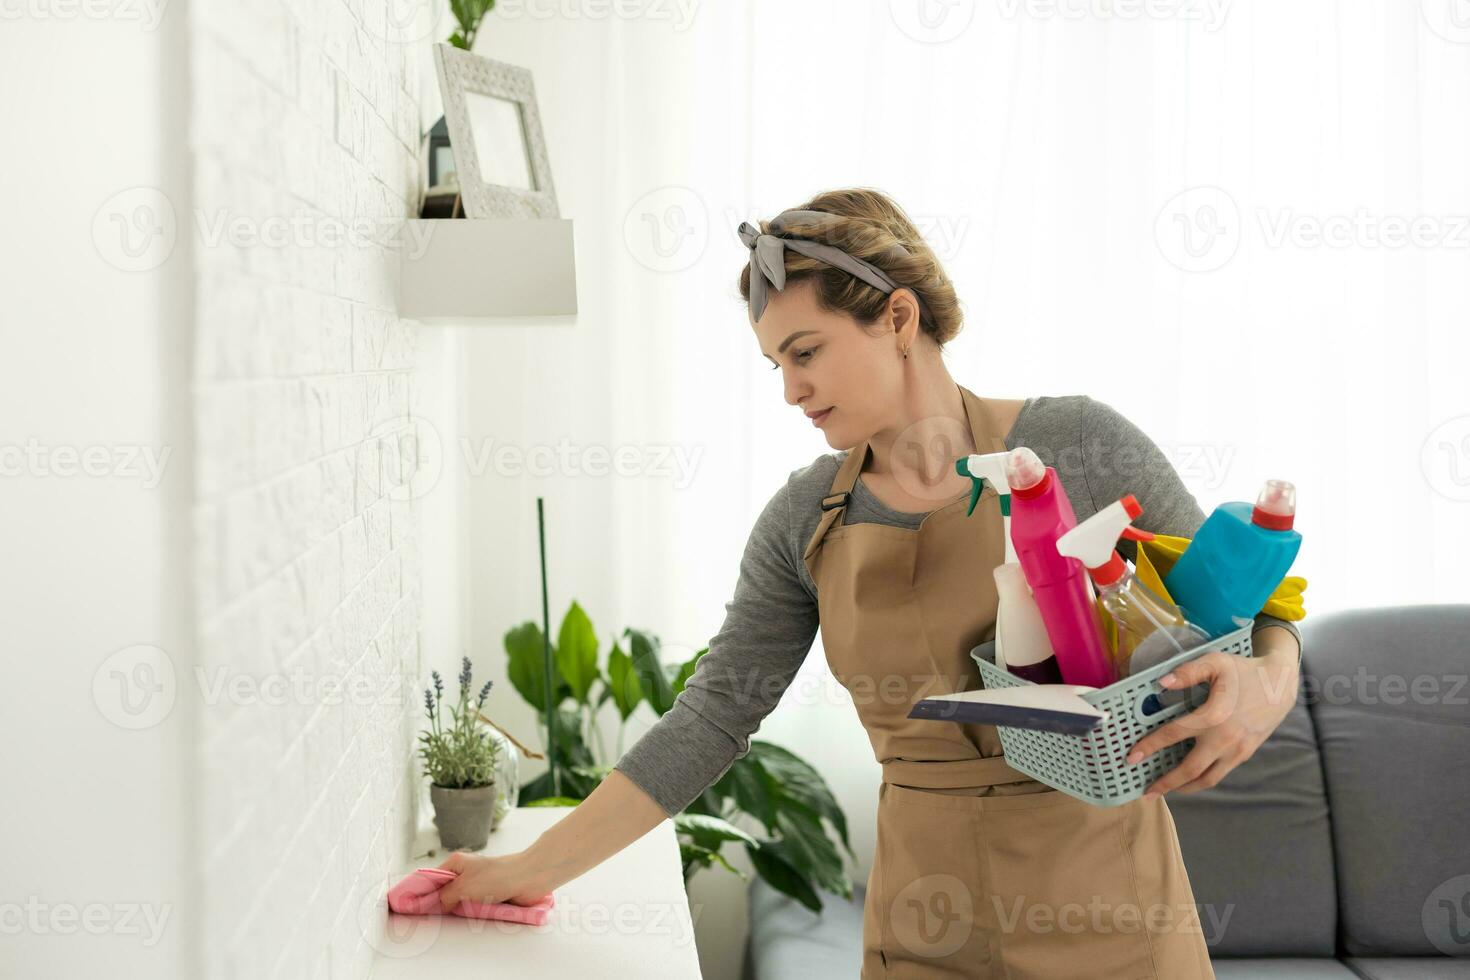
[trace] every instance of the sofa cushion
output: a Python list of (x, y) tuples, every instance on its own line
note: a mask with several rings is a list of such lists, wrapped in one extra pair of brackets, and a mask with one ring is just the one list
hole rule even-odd
[(1327, 958), (1305, 958), (1284, 957), (1280, 958), (1268, 958), (1212, 959), (1211, 965), (1217, 980), (1358, 980), (1358, 975), (1338, 960)]
[(1335, 947), (1337, 901), (1328, 808), (1311, 716), (1299, 689), (1297, 704), (1267, 741), (1247, 760), (1212, 788), (1187, 794), (1169, 793), (1164, 797), (1173, 817), (1211, 957), (1333, 956)]
[(1467, 980), (1470, 976), (1470, 959), (1436, 956), (1432, 957), (1359, 958), (1349, 958), (1347, 962), (1357, 974), (1366, 980)]
[(823, 908), (820, 914), (813, 913), (757, 876), (748, 888), (749, 930), (745, 967), (745, 980), (813, 980), (826, 977), (856, 977), (860, 974), (863, 948), (862, 923), (865, 885), (855, 883), (852, 903), (828, 892), (821, 892)]
[(1470, 837), (1464, 816), (1470, 812), (1470, 779), (1463, 774), (1470, 753), (1470, 605), (1433, 605), (1347, 611), (1304, 622), (1304, 684), (1322, 753), (1336, 859), (1343, 950), (1352, 957), (1470, 953)]

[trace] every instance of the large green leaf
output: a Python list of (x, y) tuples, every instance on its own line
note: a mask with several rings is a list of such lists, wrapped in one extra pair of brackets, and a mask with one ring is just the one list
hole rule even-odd
[(745, 846), (754, 867), (761, 877), (779, 891), (794, 898), (814, 913), (821, 913), (822, 903), (811, 883), (783, 854), (783, 844), (779, 842), (767, 842), (757, 847)]
[(841, 855), (827, 835), (816, 812), (789, 801), (778, 811), (777, 822), (783, 845), (783, 854), (792, 864), (815, 880), (821, 887), (850, 899), (852, 894), (852, 884), (844, 870)]
[(598, 677), (596, 635), (590, 620), (578, 603), (574, 600), (562, 620), (555, 652), (555, 661), (558, 671), (569, 686), (573, 699), (586, 705), (592, 684)]
[(615, 641), (608, 659), (608, 692), (616, 705), (622, 720), (626, 720), (644, 698), (643, 686), (630, 658)]
[(656, 712), (661, 716), (671, 708), (675, 699), (675, 694), (660, 659), (660, 641), (653, 633), (628, 627), (623, 634), (629, 638), (632, 664), (640, 680), (647, 699)]
[(595, 780), (587, 778), (568, 768), (560, 768), (561, 792), (557, 793), (549, 770), (522, 785), (519, 796), (519, 805), (528, 805), (532, 802), (550, 798), (565, 798), (581, 800), (589, 796), (599, 783)]
[(826, 782), (810, 764), (783, 747), (765, 741), (752, 741), (750, 754), (755, 756), (779, 786), (783, 796), (797, 800), (830, 821), (850, 854), (857, 858), (851, 848), (845, 816)]
[[(508, 657), (507, 673), (511, 682), (523, 699), (543, 717), (546, 711), (545, 670), (542, 630), (535, 622), (527, 621), (507, 631), (504, 642)], [(566, 685), (555, 666), (553, 650), (553, 670), (558, 675), (554, 677), (553, 703), (559, 704), (568, 693)]]
[(682, 811), (686, 813), (712, 815), (717, 816), (724, 812), (724, 796), (713, 786), (708, 786)]
[(585, 744), (581, 725), (582, 717), (581, 712), (559, 708), (556, 714), (557, 725), (555, 755), (559, 765), (567, 768), (576, 767), (589, 768), (596, 765), (596, 761), (589, 747)]
[(687, 871), (691, 867), (708, 867), (712, 862), (717, 862), (743, 880), (747, 880), (748, 876), (736, 868), (718, 851), (697, 844), (681, 841), (680, 845), (681, 859)]
[(719, 782), (719, 791), (734, 799), (738, 807), (756, 818), (771, 832), (776, 832), (776, 812), (779, 790), (758, 759), (748, 754), (737, 759)]
[(716, 850), (727, 841), (738, 841), (749, 844), (759, 844), (758, 840), (747, 832), (720, 818), (707, 815), (686, 813), (677, 814), (674, 819), (675, 827), (677, 831), (689, 834), (693, 841), (701, 846)]
[(467, 30), (474, 30), (480, 23), (486, 14), (494, 5), (494, 0), (449, 0), (449, 7), (458, 24)]
[(672, 690), (676, 696), (682, 692), (688, 679), (695, 673), (699, 659), (709, 652), (707, 647), (695, 653), (692, 658), (680, 666), (672, 683)]

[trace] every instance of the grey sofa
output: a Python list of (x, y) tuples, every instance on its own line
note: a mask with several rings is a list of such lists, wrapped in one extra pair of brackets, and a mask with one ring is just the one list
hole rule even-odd
[[(1304, 980), (1439, 980), (1470, 977), (1470, 628), (1470, 605), (1434, 605), (1358, 610), (1303, 620), (1303, 678), (1294, 710), (1253, 757), (1208, 791), (1168, 797), (1217, 977)], [(749, 889), (750, 933), (746, 951), (745, 980), (808, 980), (816, 976), (858, 976), (861, 957), (862, 885), (851, 904), (824, 893), (824, 914), (813, 915), (757, 878)]]

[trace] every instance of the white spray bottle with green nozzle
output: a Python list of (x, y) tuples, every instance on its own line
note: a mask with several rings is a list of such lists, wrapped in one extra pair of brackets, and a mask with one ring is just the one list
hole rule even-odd
[(1102, 509), (1057, 539), (1056, 546), (1059, 554), (1077, 558), (1086, 566), (1098, 593), (1099, 600), (1114, 620), (1117, 636), (1116, 648), (1111, 652), (1116, 679), (1133, 673), (1133, 661), (1154, 663), (1206, 641), (1207, 633), (1187, 621), (1176, 605), (1163, 599), (1137, 579), (1114, 548), (1121, 537), (1137, 542), (1152, 540), (1153, 534), (1132, 527), (1132, 523), (1143, 511), (1135, 497), (1130, 494)]
[(999, 499), (1005, 543), (1005, 562), (994, 569), (998, 603), (995, 644), (997, 665), (1026, 680), (1041, 684), (1061, 683), (1062, 679), (1045, 625), (1017, 558), (1010, 532), (1010, 490), (1006, 476), (1007, 451), (989, 454), (973, 454), (956, 460), (956, 472), (973, 480), (967, 516), (973, 512), (987, 479), (995, 489)]

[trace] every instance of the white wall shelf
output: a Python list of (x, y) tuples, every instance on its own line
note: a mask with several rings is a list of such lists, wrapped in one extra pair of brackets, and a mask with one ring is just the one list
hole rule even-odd
[(399, 316), (427, 323), (475, 324), (530, 317), (561, 318), (561, 322), (572, 323), (577, 312), (574, 238), (571, 219), (415, 219), (405, 222), (400, 235)]

